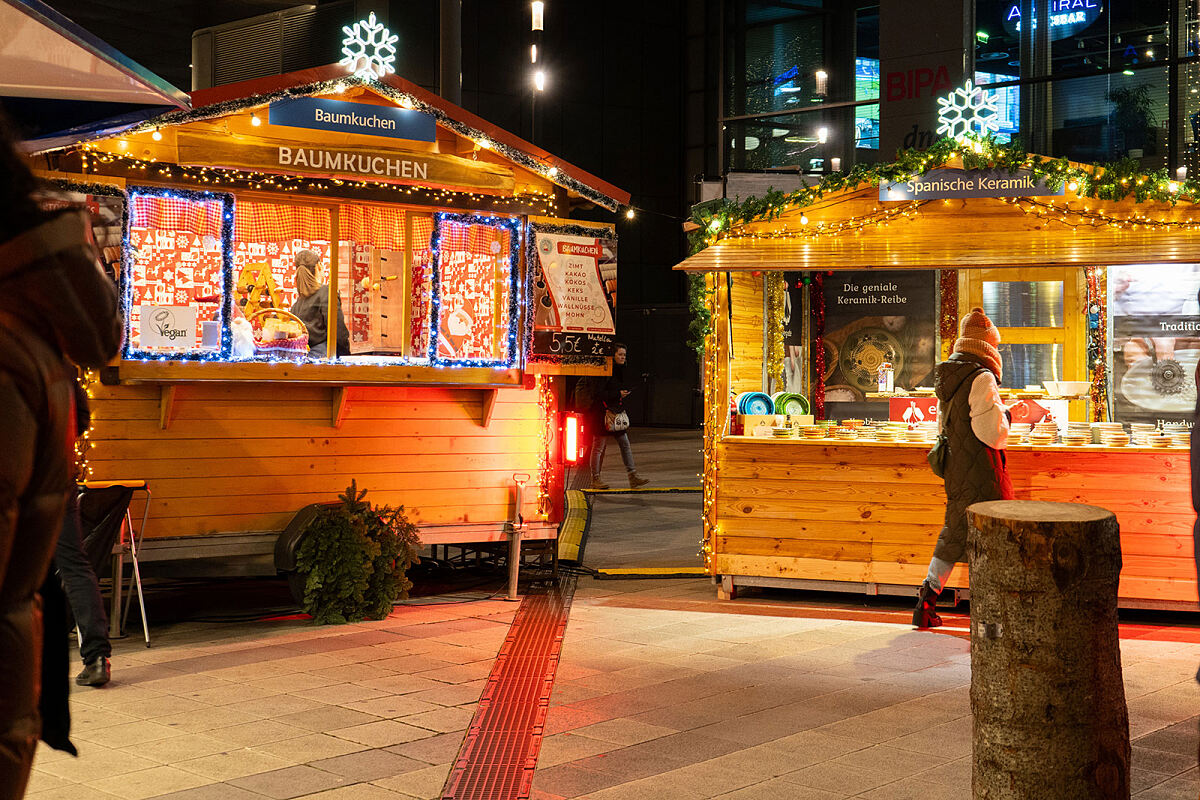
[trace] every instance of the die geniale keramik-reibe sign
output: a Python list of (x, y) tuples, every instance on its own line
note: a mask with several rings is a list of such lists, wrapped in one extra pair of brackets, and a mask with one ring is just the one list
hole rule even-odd
[(270, 140), (236, 135), (215, 137), (180, 130), (177, 139), (180, 165), (241, 169), (270, 174), (284, 174), (399, 183), (413, 185), (482, 191), (495, 194), (512, 194), (514, 187), (513, 169), (498, 164), (479, 162), (444, 154), (296, 141)]
[(879, 186), (879, 201), (904, 201), (936, 199), (1059, 196), (1064, 195), (1064, 188), (1050, 189), (1043, 181), (1027, 171), (1011, 173), (1001, 170), (967, 170), (950, 168), (933, 170), (905, 181), (882, 181)]

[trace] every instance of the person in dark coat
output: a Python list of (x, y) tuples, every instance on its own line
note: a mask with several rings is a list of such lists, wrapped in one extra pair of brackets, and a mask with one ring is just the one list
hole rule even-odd
[(71, 209), (45, 213), (34, 199), (35, 180), (15, 149), (15, 139), (0, 119), (0, 229), (0, 409), (0, 545), (0, 717), (0, 798), (20, 798), (24, 793), (41, 728), (38, 709), (43, 627), (38, 589), (48, 572), (69, 494), (74, 490), (75, 370), (66, 359), (87, 367), (101, 367), (119, 352), (123, 329), (114, 286), (102, 271), (86, 213)]
[(632, 392), (625, 379), (627, 348), (618, 342), (614, 348), (612, 373), (601, 385), (595, 394), (596, 400), (592, 408), (592, 425), (593, 435), (590, 462), (592, 477), (591, 489), (609, 489), (602, 479), (601, 472), (603, 458), (609, 439), (614, 439), (618, 444), (627, 473), (630, 489), (636, 489), (650, 482), (638, 474), (627, 430), (611, 431), (607, 429), (606, 420), (608, 413), (619, 414), (624, 412), (623, 400)]
[[(311, 250), (300, 250), (295, 255), (297, 299), (289, 311), (303, 322), (308, 331), (310, 353), (318, 357), (324, 357), (328, 335), (328, 285), (319, 283), (316, 274), (320, 261), (319, 255)], [(338, 356), (350, 356), (350, 336), (340, 304), (337, 306), (337, 333), (336, 352)]]
[(972, 503), (1013, 498), (1012, 486), (1006, 467), (1005, 449), (1010, 425), (1009, 413), (1000, 400), (999, 385), (1002, 375), (999, 332), (981, 308), (974, 308), (961, 322), (960, 333), (949, 359), (936, 365), (934, 383), (938, 404), (939, 431), (947, 436), (948, 446), (944, 472), (947, 503), (944, 526), (938, 539), (925, 581), (920, 588), (912, 624), (918, 628), (936, 627), (943, 624), (935, 609), (937, 598), (955, 564), (965, 560), (967, 537), (966, 510)]

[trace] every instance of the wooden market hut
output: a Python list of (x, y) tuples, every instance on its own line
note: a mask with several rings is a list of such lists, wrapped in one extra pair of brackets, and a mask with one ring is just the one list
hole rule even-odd
[[(143, 560), (269, 555), (275, 537), (301, 507), (335, 498), (354, 478), (376, 503), (404, 506), (426, 544), (498, 542), (519, 511), (530, 538), (552, 537), (562, 514), (563, 459), (559, 441), (561, 377), (568, 374), (605, 374), (609, 368), (602, 345), (579, 359), (551, 357), (531, 346), (532, 238), (539, 229), (615, 240), (612, 226), (568, 219), (578, 208), (614, 210), (629, 202), (629, 194), (397, 76), (365, 81), (334, 65), (193, 92), (193, 108), (90, 137), (34, 143), (37, 173), (94, 205), (117, 204), (116, 221), (98, 235), (107, 260), (121, 276), (130, 326), (126, 351), (118, 362), (88, 378), (95, 424), (82, 448), (89, 481), (144, 480), (150, 488)], [(352, 331), (352, 356), (335, 360), (337, 329), (331, 324), (327, 351), (310, 358), (232, 357), (234, 319), (264, 307), (287, 308), (296, 296), (290, 258), (302, 247), (320, 251), (331, 309), (341, 305)], [(191, 351), (156, 350), (148, 345), (139, 309), (174, 304), (198, 315)], [(352, 125), (377, 112), (386, 120), (414, 116), (426, 135), (394, 136)], [(343, 126), (311, 124), (280, 112), (298, 107), (342, 116)], [(451, 337), (445, 327), (469, 300), (478, 314)], [(514, 474), (529, 480), (518, 510)], [(605, 278), (615, 292), (615, 261)], [(203, 343), (199, 328), (214, 325)], [(133, 518), (144, 511), (135, 497)]]
[[(1055, 327), (1001, 329), (1005, 343), (1056, 343), (1063, 348), (1062, 378), (1092, 381), (1091, 402), (1071, 401), (1070, 419), (1108, 419), (1106, 354), (1111, 348), (1104, 271), (1116, 265), (1200, 264), (1200, 211), (1192, 200), (1200, 186), (1158, 176), (1133, 175), (1033, 157), (1009, 167), (1034, 168), (1062, 188), (1062, 195), (888, 201), (879, 184), (923, 175), (934, 169), (965, 167), (943, 142), (939, 152), (864, 171), (857, 180), (836, 176), (822, 187), (718, 211), (690, 226), (707, 244), (676, 268), (702, 276), (712, 322), (705, 348), (704, 528), (702, 545), (706, 563), (728, 597), (740, 586), (761, 585), (908, 594), (922, 581), (944, 517), (944, 487), (925, 462), (929, 443), (773, 439), (731, 434), (730, 397), (746, 391), (773, 391), (778, 385), (766, 367), (783, 334), (769, 295), (787, 272), (812, 282), (804, 311), (810, 391), (819, 396), (823, 377), (810, 368), (820, 347), (818, 311), (824, 279), (843, 270), (940, 270), (940, 346), (947, 356), (960, 314), (980, 304), (983, 282), (1061, 281), (1064, 320)], [(1013, 445), (1007, 454), (1017, 498), (1088, 503), (1114, 510), (1120, 522), (1123, 558), (1119, 600), (1123, 606), (1195, 609), (1197, 599), (1188, 451), (1169, 449)], [(947, 585), (960, 591), (968, 587), (967, 568), (960, 564)]]

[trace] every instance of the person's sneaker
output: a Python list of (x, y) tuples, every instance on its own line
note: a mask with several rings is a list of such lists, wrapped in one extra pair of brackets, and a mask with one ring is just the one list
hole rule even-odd
[(630, 472), (628, 475), (629, 484), (631, 489), (636, 489), (649, 483), (649, 480), (641, 477), (637, 472)]
[(611, 487), (599, 477), (593, 477), (590, 488), (593, 490), (606, 490)]
[(99, 687), (109, 682), (111, 675), (110, 664), (108, 659), (104, 657), (99, 657), (84, 665), (84, 669), (77, 675), (75, 681), (77, 685)]

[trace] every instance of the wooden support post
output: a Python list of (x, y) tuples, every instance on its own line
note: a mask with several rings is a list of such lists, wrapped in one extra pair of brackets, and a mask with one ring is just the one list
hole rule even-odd
[(348, 405), (348, 387), (344, 386), (334, 387), (332, 394), (331, 417), (331, 426), (340, 430)]
[(488, 390), (484, 390), (483, 397), (481, 414), (480, 427), (487, 428), (490, 424), (496, 401), (498, 394), (498, 389), (492, 389)]
[(336, 358), (337, 352), (339, 296), (337, 292), (340, 273), (339, 257), (340, 253), (340, 226), (339, 207), (335, 206), (330, 209), (330, 271), (328, 289), (326, 321), (326, 332), (327, 336), (325, 357), (332, 360)]
[(172, 420), (174, 413), (174, 406), (177, 394), (177, 385), (173, 384), (164, 384), (160, 386), (160, 416), (159, 421), (160, 429), (166, 430)]
[(1042, 797), (1064, 800), (1127, 800), (1130, 796), (1130, 742), (1117, 630), (1117, 587), (1121, 564), (1119, 527), (1114, 513), (1089, 505), (1027, 501), (997, 501), (974, 504), (968, 509), (971, 598), (971, 704), (974, 720), (972, 796), (977, 800), (1013, 800)]

